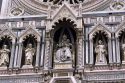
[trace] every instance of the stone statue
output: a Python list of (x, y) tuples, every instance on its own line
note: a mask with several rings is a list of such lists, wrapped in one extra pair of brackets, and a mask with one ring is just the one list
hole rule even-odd
[(122, 44), (123, 56), (123, 61), (125, 61), (125, 44)]
[(105, 46), (105, 44), (104, 46), (101, 40), (99, 40), (99, 42), (97, 46), (95, 47), (96, 59), (96, 64), (107, 64), (106, 56), (107, 52)]
[(64, 35), (62, 41), (59, 45), (59, 47), (57, 51), (56, 52), (56, 60), (59, 62), (71, 61), (72, 59), (72, 55), (71, 50), (69, 46), (70, 45), (69, 41), (66, 36), (67, 35)]
[(35, 49), (33, 47), (32, 49), (32, 44), (28, 44), (28, 45), (25, 51), (25, 65), (32, 65), (33, 59), (33, 57), (35, 53)]
[(7, 65), (9, 62), (9, 55), (10, 51), (11, 50), (7, 49), (7, 45), (3, 45), (3, 47), (0, 51), (0, 66), (7, 66)]

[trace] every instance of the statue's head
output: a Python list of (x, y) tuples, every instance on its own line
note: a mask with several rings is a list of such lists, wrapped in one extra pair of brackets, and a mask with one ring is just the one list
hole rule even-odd
[(3, 48), (7, 48), (7, 45), (3, 45)]
[(32, 48), (32, 44), (31, 43), (27, 45), (29, 46), (27, 47)]
[(67, 36), (65, 35), (63, 35), (62, 39), (63, 41), (67, 40)]

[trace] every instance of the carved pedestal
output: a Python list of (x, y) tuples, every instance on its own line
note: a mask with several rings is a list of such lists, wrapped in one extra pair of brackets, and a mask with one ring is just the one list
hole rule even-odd
[(69, 63), (64, 62), (66, 63), (55, 63), (54, 69), (65, 69), (72, 68), (72, 62), (67, 62)]
[(1, 68), (0, 66), (0, 70), (7, 70), (7, 66), (2, 66)]
[(33, 68), (33, 66), (31, 65), (23, 65), (22, 69), (23, 68)]
[(107, 65), (107, 63), (103, 62), (98, 62), (94, 65)]

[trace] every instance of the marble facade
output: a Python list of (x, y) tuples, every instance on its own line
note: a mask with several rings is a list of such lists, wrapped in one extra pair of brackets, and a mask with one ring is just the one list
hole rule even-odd
[[(43, 0), (3, 0), (1, 8), (0, 25), (0, 51), (3, 45), (7, 45), (7, 49), (9, 50), (8, 57), (9, 58), (8, 63), (6, 67), (0, 66), (0, 83), (65, 83), (121, 83), (125, 83), (125, 61), (124, 57), (125, 53), (124, 51), (125, 37), (125, 0), (83, 0), (85, 1), (69, 0), (70, 1), (65, 0), (63, 1), (59, 0), (56, 2), (51, 2)], [(32, 44), (33, 54), (32, 59), (30, 63), (25, 63), (26, 57), (26, 49), (28, 44)], [(66, 59), (61, 61), (62, 62), (55, 61), (55, 57), (65, 55), (69, 56), (70, 53), (70, 59)], [(104, 61), (99, 63), (97, 55), (103, 56)], [(62, 50), (57, 54), (58, 49), (62, 49), (64, 47), (69, 49), (67, 50)], [(62, 43), (64, 34), (67, 38), (67, 41)], [(100, 46), (101, 49), (99, 51), (95, 50)], [(103, 44), (97, 44), (101, 40)], [(63, 45), (59, 46), (60, 42)], [(1, 59), (1, 53), (0, 56)], [(62, 57), (65, 58), (65, 56)]]

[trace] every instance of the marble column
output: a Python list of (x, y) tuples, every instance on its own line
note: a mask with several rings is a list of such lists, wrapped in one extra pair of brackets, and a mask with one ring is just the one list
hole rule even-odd
[(21, 66), (22, 53), (22, 48), (23, 46), (21, 41), (19, 44), (19, 49), (17, 61), (17, 67), (20, 68)]
[(88, 45), (88, 41), (87, 40), (85, 41), (86, 45), (85, 48), (86, 46), (85, 52), (86, 50), (86, 64), (89, 64), (89, 58), (88, 49), (89, 51)]
[(14, 61), (15, 48), (15, 42), (12, 42), (12, 46), (11, 50), (10, 61), (9, 68), (13, 68), (14, 63), (13, 65)]
[(78, 41), (77, 45), (78, 43), (77, 47), (78, 51), (77, 54), (78, 58), (77, 63), (78, 63), (78, 67), (82, 67), (83, 65), (83, 60), (82, 62), (83, 58), (83, 40), (84, 39), (80, 38), (79, 37)]
[(93, 40), (91, 38), (90, 43), (90, 54), (89, 61), (90, 59), (89, 64), (93, 65), (94, 61), (94, 57), (93, 50)]
[(114, 35), (113, 36), (112, 41), (112, 45), (113, 57), (113, 63), (116, 63), (116, 47)]
[(35, 67), (39, 67), (40, 55), (40, 42), (38, 40), (37, 44), (36, 57), (36, 62)]
[(116, 57), (117, 61), (117, 63), (121, 63), (120, 56), (120, 47), (119, 38), (116, 38), (116, 52), (117, 50), (116, 54), (117, 52), (116, 56), (118, 57)]
[(15, 46), (15, 52), (14, 56), (15, 54), (14, 61), (14, 66), (16, 69), (17, 65), (17, 60), (18, 62), (17, 58), (18, 60), (19, 48), (19, 43), (16, 43)]
[(47, 37), (46, 41), (46, 45), (44, 58), (44, 69), (48, 69), (49, 68), (49, 64), (50, 52), (50, 41)]
[(41, 49), (41, 53), (39, 54), (41, 54), (40, 65), (41, 66), (45, 65), (43, 64), (44, 62), (45, 48), (45, 43), (42, 43)]
[(2, 0), (1, 12), (1, 16), (5, 16), (7, 12), (7, 9), (9, 5), (9, 1), (11, 2), (11, 0), (6, 0)]
[(44, 61), (45, 49), (45, 30), (43, 30), (42, 33), (42, 38), (41, 45), (41, 49), (40, 54), (41, 56), (40, 59), (41, 57), (40, 62), (40, 66), (42, 67), (44, 64), (43, 65)]
[(112, 64), (113, 62), (112, 51), (112, 47), (111, 38), (109, 38), (108, 41), (108, 54), (109, 60), (109, 64)]

